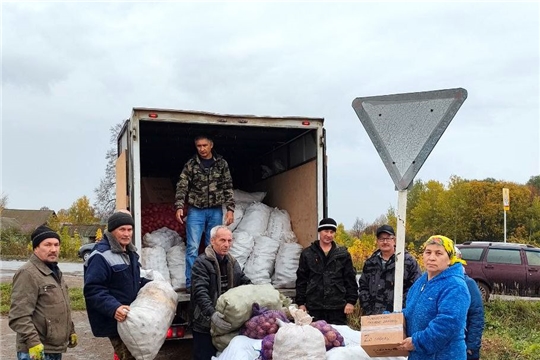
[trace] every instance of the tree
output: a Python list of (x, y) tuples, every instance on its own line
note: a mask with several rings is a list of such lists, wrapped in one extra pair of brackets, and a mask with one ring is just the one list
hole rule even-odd
[(352, 246), (354, 240), (345, 229), (343, 223), (339, 223), (337, 228), (334, 240), (339, 245), (343, 246), (348, 247)]
[(92, 224), (100, 221), (95, 215), (95, 210), (90, 204), (88, 197), (84, 196), (75, 201), (68, 210), (61, 215), (67, 214), (66, 219), (68, 223), (75, 224)]
[(99, 186), (94, 189), (96, 199), (94, 203), (94, 207), (96, 211), (96, 215), (102, 220), (106, 219), (114, 212), (116, 203), (116, 170), (117, 148), (117, 139), (124, 122), (121, 122), (111, 127), (110, 130), (111, 134), (110, 139), (111, 148), (106, 153), (107, 164), (105, 170), (105, 176), (101, 178)]
[(540, 175), (536, 175), (538, 176), (531, 176), (531, 177), (526, 184), (526, 185), (530, 187), (533, 192), (536, 196), (540, 196)]
[(2, 192), (1, 196), (0, 197), (0, 212), (7, 207), (8, 199), (8, 195)]
[(350, 235), (356, 238), (360, 238), (360, 237), (366, 228), (367, 226), (366, 222), (362, 219), (360, 219), (357, 217), (355, 221), (351, 230), (350, 231)]

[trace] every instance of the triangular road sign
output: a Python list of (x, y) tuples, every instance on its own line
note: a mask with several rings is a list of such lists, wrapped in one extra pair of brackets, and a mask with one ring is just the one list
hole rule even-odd
[(403, 190), (407, 189), (455, 115), (467, 97), (467, 91), (462, 88), (443, 90), (356, 98), (352, 105), (380, 156), (396, 186), (397, 190)]

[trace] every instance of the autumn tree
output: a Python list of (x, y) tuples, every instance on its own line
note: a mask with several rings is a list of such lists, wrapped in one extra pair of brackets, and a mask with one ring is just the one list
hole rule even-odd
[(344, 224), (340, 223), (337, 228), (335, 236), (335, 242), (339, 245), (343, 246), (348, 247), (352, 245), (354, 241), (354, 239), (345, 229)]
[(107, 218), (114, 212), (116, 203), (116, 171), (117, 149), (117, 139), (124, 122), (122, 122), (110, 127), (110, 134), (111, 132), (110, 141), (111, 146), (107, 151), (105, 157), (107, 161), (104, 177), (101, 178), (99, 186), (94, 189), (96, 199), (94, 203), (94, 207), (96, 211), (96, 215), (103, 220)]
[(57, 215), (58, 219), (62, 219), (62, 223), (81, 224), (93, 224), (99, 222), (99, 219), (95, 215), (95, 210), (90, 204), (88, 197), (84, 196), (75, 201), (67, 210), (60, 210)]

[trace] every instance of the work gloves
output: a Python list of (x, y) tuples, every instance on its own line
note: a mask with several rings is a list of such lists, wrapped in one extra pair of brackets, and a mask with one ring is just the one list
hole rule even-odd
[(227, 322), (228, 321), (223, 320), (224, 316), (223, 314), (217, 311), (212, 314), (211, 319), (211, 320), (217, 328), (225, 332), (230, 331), (231, 329), (231, 323)]
[(34, 346), (30, 348), (29, 347), (29, 351), (30, 359), (35, 360), (43, 360), (45, 359), (44, 348), (43, 344), (40, 343), (40, 344)]
[(73, 348), (77, 346), (78, 342), (78, 338), (76, 333), (74, 333), (70, 335), (68, 345), (69, 348)]

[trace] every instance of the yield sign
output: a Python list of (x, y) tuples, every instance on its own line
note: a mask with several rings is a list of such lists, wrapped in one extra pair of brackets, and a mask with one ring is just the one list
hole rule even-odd
[(363, 125), (395, 184), (398, 191), (407, 189), (455, 115), (467, 97), (467, 91), (462, 88), (453, 89), (357, 98), (353, 101), (352, 106)]

